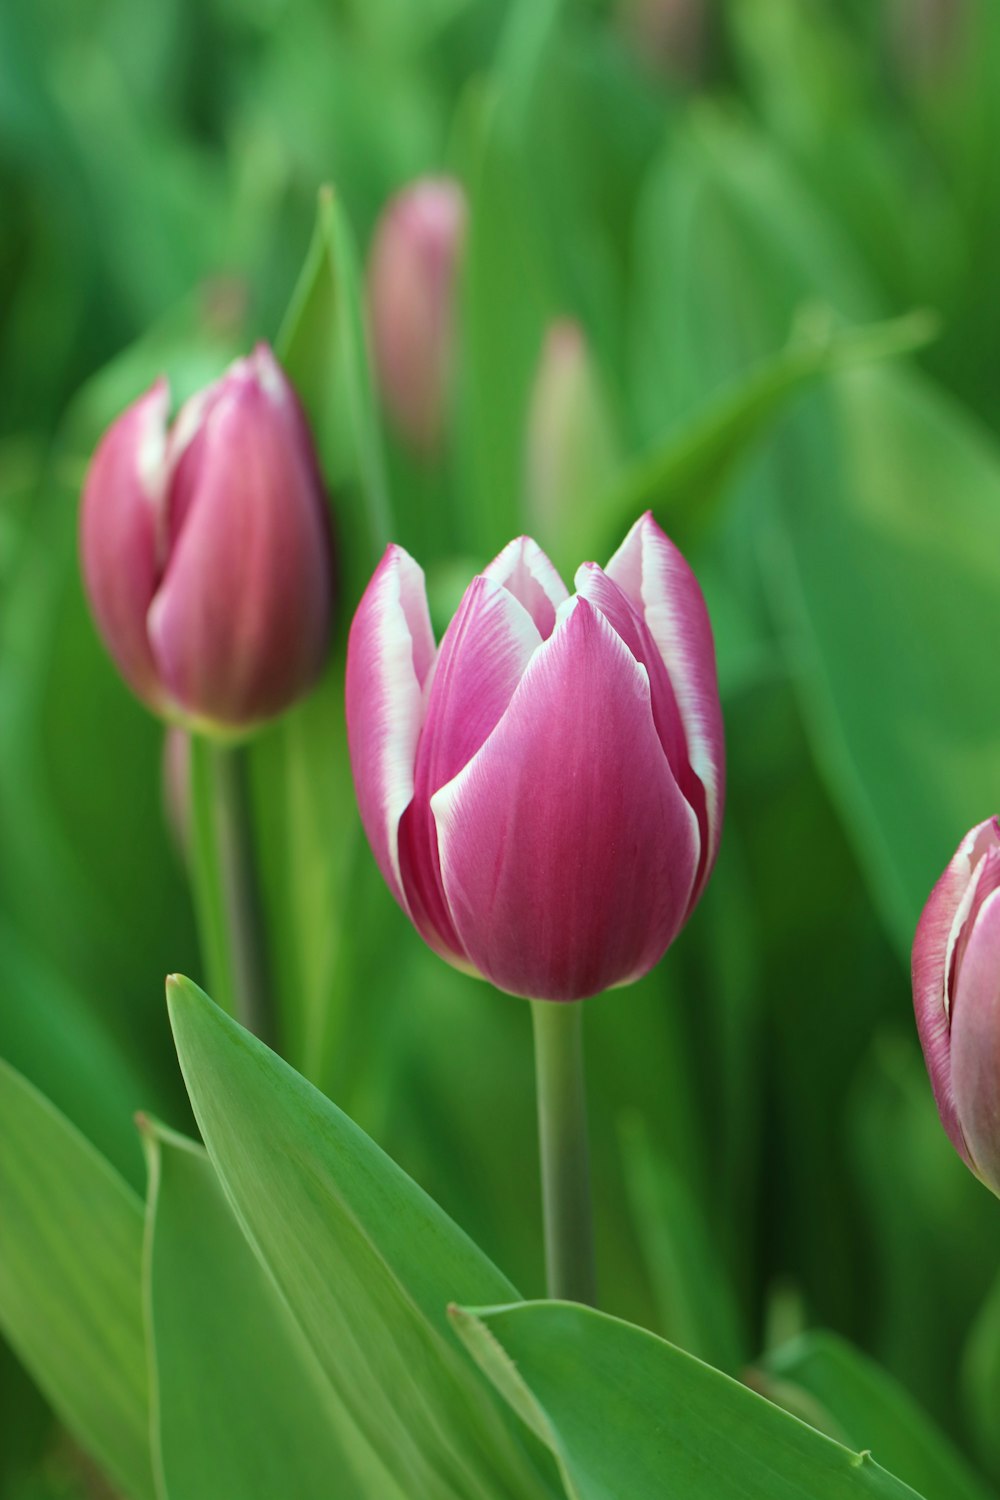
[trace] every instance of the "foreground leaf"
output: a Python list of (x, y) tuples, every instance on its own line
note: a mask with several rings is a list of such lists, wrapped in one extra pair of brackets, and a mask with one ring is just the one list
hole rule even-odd
[(451, 1309), (452, 1320), (474, 1358), (511, 1406), (556, 1455), (570, 1500), (744, 1500), (757, 1496), (773, 1500), (905, 1500), (916, 1493), (879, 1467), (867, 1453), (855, 1453), (823, 1436), (744, 1387), (642, 1329), (583, 1307), (567, 1303), (537, 1302), (504, 1307)]
[(233, 1495), (243, 1500), (270, 1500), (281, 1493), (299, 1500), (326, 1500), (333, 1493), (341, 1500), (404, 1500), (379, 1461), (354, 1431), (290, 1314), (238, 1226), (207, 1156), (199, 1146), (161, 1127), (147, 1123), (144, 1132), (149, 1165), (145, 1275), (145, 1295), (156, 1375), (153, 1410), (158, 1476), (164, 1500), (216, 1500)]
[(881, 1368), (847, 1342), (828, 1332), (808, 1333), (770, 1354), (766, 1362), (765, 1371), (816, 1400), (833, 1422), (840, 1438), (853, 1447), (871, 1449), (891, 1470), (933, 1500), (989, 1500), (989, 1492), (909, 1393)]
[(148, 1388), (141, 1299), (142, 1202), (68, 1120), (14, 1070), (0, 1061), (0, 1279), (0, 1326), (66, 1425), (134, 1500), (150, 1500), (154, 1492), (148, 1437)]
[(465, 1500), (471, 1496), (525, 1500), (552, 1493), (487, 1389), (469, 1376), (450, 1335), (445, 1309), (456, 1289), (493, 1289), (509, 1301), (517, 1295), (508, 1282), (441, 1210), (347, 1118), (280, 1059), (233, 1022), (190, 982), (176, 977), (168, 983), (169, 1008), (180, 1061), (206, 1146), (243, 1229), (263, 1260), (347, 1411), (405, 1492), (429, 1500)]

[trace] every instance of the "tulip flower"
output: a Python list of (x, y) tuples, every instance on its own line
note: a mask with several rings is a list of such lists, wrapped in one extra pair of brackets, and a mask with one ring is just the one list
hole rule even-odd
[(327, 513), (315, 453), (304, 415), (292, 388), (266, 345), (259, 345), (250, 357), (236, 361), (221, 379), (188, 400), (168, 430), (169, 389), (162, 378), (115, 421), (97, 448), (84, 484), (80, 530), (83, 580), (99, 633), (124, 678), (144, 703), (168, 720), (197, 730), (238, 734), (287, 708), (317, 677), (327, 652), (332, 589), (332, 564)]
[(1000, 821), (993, 816), (968, 832), (932, 892), (918, 924), (912, 954), (913, 991), (917, 1025), (937, 1107), (946, 1132), (962, 1159), (992, 1191), (1000, 1196)]
[(390, 546), (365, 593), (349, 633), (347, 707), (350, 753), (362, 819), (378, 863), (393, 895), (427, 942), (450, 963), (478, 972), (503, 990), (538, 1000), (571, 1001), (641, 977), (658, 961), (685, 923), (704, 887), (718, 848), (723, 800), (723, 740), (711, 627), (701, 593), (688, 564), (648, 514), (637, 522), (605, 570), (589, 562), (578, 570), (572, 597), (543, 551), (529, 538), (516, 539), (470, 585), (438, 648), (430, 626), (422, 572), (405, 550)]
[(422, 178), (390, 200), (376, 228), (368, 271), (368, 298), (376, 380), (385, 407), (401, 436), (423, 455), (432, 456), (440, 446), (443, 435), (453, 352), (455, 283), (466, 218), (465, 198), (459, 185), (449, 178)]

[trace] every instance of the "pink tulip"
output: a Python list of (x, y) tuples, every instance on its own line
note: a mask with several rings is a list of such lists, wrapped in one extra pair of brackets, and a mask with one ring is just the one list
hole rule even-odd
[(126, 681), (144, 702), (167, 719), (197, 729), (239, 732), (275, 715), (299, 697), (319, 673), (327, 652), (332, 588), (332, 564), (327, 513), (313, 445), (299, 401), (267, 346), (261, 343), (250, 357), (236, 361), (222, 378), (187, 401), (168, 431), (169, 389), (162, 378), (117, 419), (100, 442), (85, 480), (79, 538), (85, 587), (100, 635)]
[(994, 816), (969, 831), (931, 893), (918, 925), (912, 953), (913, 993), (918, 1030), (936, 1102), (946, 1132), (964, 1161), (987, 1186), (1000, 1196), (1000, 821)]
[(480, 973), (502, 989), (535, 999), (574, 1000), (641, 977), (661, 958), (697, 902), (717, 854), (723, 802), (724, 754), (712, 635), (702, 594), (686, 562), (648, 514), (638, 521), (606, 568), (583, 564), (572, 598), (544, 552), (528, 537), (514, 540), (469, 587), (438, 648), (434, 644), (421, 569), (402, 548), (390, 546), (364, 594), (350, 631), (346, 683), (348, 736), (361, 816), (377, 861), (394, 896), (427, 942), (448, 962)]
[(383, 402), (399, 434), (425, 456), (439, 449), (443, 435), (453, 352), (455, 283), (464, 232), (466, 212), (464, 193), (458, 183), (448, 178), (424, 178), (413, 183), (388, 203), (376, 228), (368, 271), (368, 295), (375, 373)]

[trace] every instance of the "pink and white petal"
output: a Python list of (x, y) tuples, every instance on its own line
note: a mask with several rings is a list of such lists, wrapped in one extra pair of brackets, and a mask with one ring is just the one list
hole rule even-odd
[(918, 923), (912, 951), (912, 983), (916, 1023), (935, 1100), (945, 1130), (961, 1156), (971, 1165), (953, 1092), (949, 1004), (949, 986), (954, 967), (956, 944), (966, 923), (965, 904), (971, 911), (973, 875), (990, 848), (1000, 847), (1000, 822), (992, 817), (969, 831), (931, 892)]
[(470, 584), (444, 636), (428, 688), (424, 721), (416, 757), (413, 800), (400, 826), (400, 870), (415, 925), (428, 942), (448, 955), (462, 955), (462, 946), (454, 930), (441, 882), (436, 828), (430, 810), (430, 796), (462, 770), (491, 733), (505, 711), (531, 657), (541, 644), (540, 634), (528, 612), (504, 586), (481, 575)]
[(522, 536), (510, 542), (485, 570), (484, 575), (507, 588), (530, 614), (542, 638), (547, 639), (554, 629), (557, 611), (569, 596), (562, 578), (543, 550), (530, 537)]
[(647, 674), (601, 614), (585, 600), (575, 598), (561, 617), (552, 636), (534, 655), (498, 727), (464, 770), (433, 797), (431, 807), (437, 824), (443, 883), (457, 933), (472, 964), (502, 989), (533, 998), (571, 1001), (641, 976), (658, 961), (684, 922), (697, 862), (697, 823), (668, 766), (653, 723)]
[(166, 423), (169, 400), (168, 384), (162, 378), (115, 421), (100, 442), (86, 475), (80, 517), (80, 551), (85, 588), (101, 637), (123, 676), (139, 697), (159, 711), (166, 701), (147, 635), (146, 618), (159, 579), (166, 487)]
[(409, 916), (410, 908), (401, 879), (398, 844), (400, 821), (413, 796), (415, 756), (424, 712), (423, 687), (434, 649), (422, 569), (403, 548), (390, 544), (367, 587), (353, 619), (348, 638), (345, 693), (348, 745), (361, 819), (377, 863), (397, 902)]
[(686, 740), (672, 684), (661, 656), (642, 615), (631, 602), (622, 588), (595, 563), (585, 563), (578, 570), (574, 581), (578, 594), (598, 608), (638, 661), (646, 668), (649, 678), (654, 721), (667, 758), (682, 790), (697, 813), (704, 804), (704, 792), (689, 765)]
[(193, 493), (147, 621), (156, 666), (171, 695), (190, 717), (240, 729), (271, 717), (292, 702), (314, 680), (327, 656), (331, 593), (331, 561), (326, 513), (307, 455), (292, 442), (267, 393), (253, 378), (229, 383), (221, 399), (212, 408), (189, 453), (199, 449)]
[(706, 809), (705, 852), (693, 899), (697, 898), (713, 866), (720, 839), (725, 790), (725, 757), (723, 727), (711, 625), (700, 587), (685, 559), (648, 512), (637, 521), (605, 569), (643, 615), (670, 674), (687, 740), (690, 765), (705, 788)]
[(956, 980), (951, 1031), (951, 1083), (966, 1152), (962, 1153), (991, 1190), (1000, 1196), (1000, 1088), (996, 1085), (1000, 1074), (1000, 890), (994, 890), (979, 909)]

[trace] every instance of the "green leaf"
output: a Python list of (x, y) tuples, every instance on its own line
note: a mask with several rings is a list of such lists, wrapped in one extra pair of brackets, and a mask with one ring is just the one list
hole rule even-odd
[(344, 1500), (404, 1500), (380, 1462), (353, 1428), (272, 1282), (239, 1228), (205, 1152), (193, 1143), (148, 1121), (143, 1129), (149, 1164), (145, 1269), (145, 1295), (155, 1373), (152, 1405), (158, 1480), (163, 1500), (271, 1499), (280, 1493), (305, 1500), (336, 1495)]
[(877, 1465), (869, 1453), (855, 1453), (823, 1436), (744, 1387), (642, 1329), (587, 1308), (567, 1303), (539, 1302), (503, 1307), (450, 1309), (453, 1322), (473, 1357), (512, 1407), (556, 1456), (570, 1500), (746, 1500), (751, 1495), (776, 1500), (912, 1499), (914, 1492)]
[(348, 987), (334, 982), (345, 957), (351, 916), (351, 900), (363, 847), (347, 753), (343, 698), (345, 623), (391, 535), (380, 434), (366, 355), (361, 298), (352, 239), (340, 200), (330, 188), (321, 190), (313, 240), (278, 341), (278, 352), (309, 414), (331, 492), (342, 609), (324, 679), (302, 703), (255, 739), (249, 750), (258, 856), (283, 1052), (316, 1082), (327, 1079), (343, 1015), (334, 993)]
[(790, 450), (785, 470), (790, 482), (783, 496), (772, 550), (774, 595), (807, 669), (799, 679), (821, 761), (853, 823), (879, 904), (905, 954), (928, 891), (964, 832), (995, 808), (1000, 727), (984, 687), (994, 671), (993, 636), (1000, 585), (1000, 453), (987, 434), (922, 380), (887, 371), (867, 370), (840, 377)]
[(68, 1428), (135, 1500), (151, 1500), (154, 1493), (148, 1438), (148, 1387), (141, 1298), (142, 1203), (79, 1132), (19, 1074), (0, 1062), (0, 1224), (0, 1325)]
[(664, 526), (690, 540), (713, 522), (736, 468), (794, 397), (819, 380), (850, 367), (896, 358), (918, 350), (935, 335), (937, 324), (932, 315), (920, 310), (890, 322), (836, 330), (829, 315), (818, 308), (798, 328), (785, 348), (765, 359), (673, 429), (657, 447), (637, 461), (613, 489), (604, 511), (612, 519), (604, 533), (615, 536), (643, 510), (652, 509)]
[(768, 1355), (765, 1371), (813, 1398), (835, 1423), (838, 1436), (853, 1448), (868, 1448), (899, 1477), (929, 1496), (946, 1500), (989, 1500), (989, 1493), (956, 1450), (904, 1388), (870, 1359), (830, 1332), (808, 1333)]
[(277, 351), (308, 412), (325, 474), (332, 487), (335, 525), (344, 538), (343, 553), (349, 585), (364, 584), (391, 535), (380, 434), (367, 359), (361, 294), (352, 235), (340, 201), (333, 189), (325, 186), (319, 193), (315, 231), (304, 266), (277, 341)]
[(264, 1262), (351, 1417), (403, 1489), (430, 1499), (546, 1496), (549, 1488), (486, 1388), (468, 1377), (447, 1326), (446, 1304), (461, 1288), (500, 1291), (507, 1301), (516, 1295), (504, 1277), (438, 1207), (347, 1118), (280, 1059), (245, 1032), (188, 981), (176, 977), (168, 983), (169, 1009), (182, 1068), (206, 1146), (245, 1233)]
[(656, 1299), (663, 1332), (672, 1342), (715, 1367), (736, 1374), (744, 1363), (745, 1343), (738, 1307), (729, 1278), (694, 1198), (683, 1178), (662, 1153), (655, 1152), (641, 1118), (633, 1114), (624, 1120), (621, 1133), (625, 1173), (640, 1242)]

